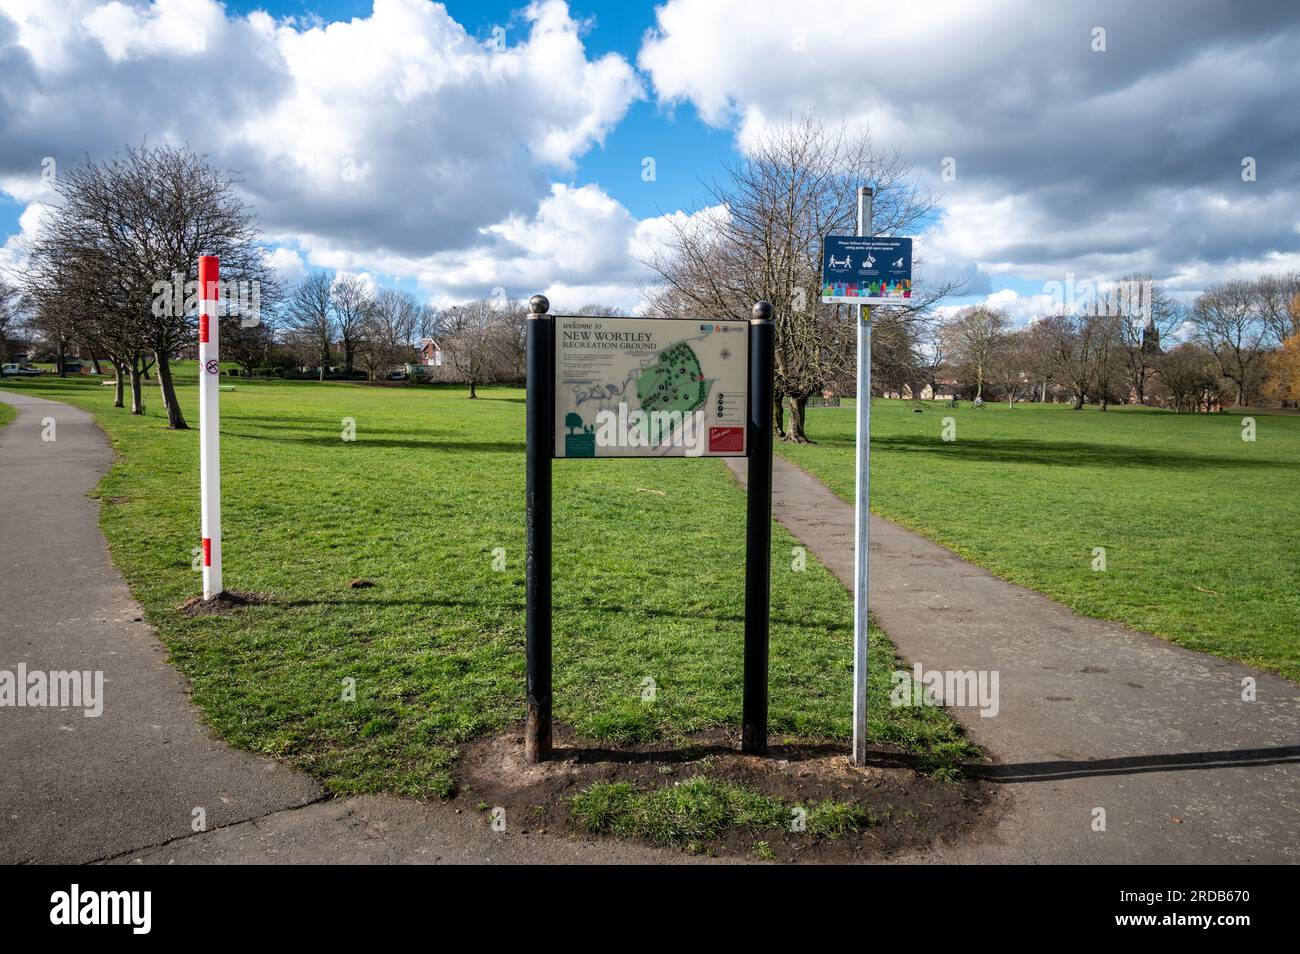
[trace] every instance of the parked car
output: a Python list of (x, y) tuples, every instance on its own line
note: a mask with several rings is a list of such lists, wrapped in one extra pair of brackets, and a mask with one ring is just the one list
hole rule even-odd
[(43, 373), (40, 369), (29, 367), (24, 367), (14, 363), (10, 363), (0, 366), (0, 376), (36, 376)]

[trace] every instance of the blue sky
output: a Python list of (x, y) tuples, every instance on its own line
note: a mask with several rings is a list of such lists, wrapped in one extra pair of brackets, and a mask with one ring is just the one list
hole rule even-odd
[[(940, 202), (916, 249), (934, 276), (965, 278), (970, 294), (949, 304), (989, 299), (1023, 322), (1043, 310), (1047, 283), (1152, 272), (1183, 298), (1218, 280), (1300, 269), (1300, 127), (1293, 99), (1300, 82), (1300, 17), (1292, 4), (1261, 2), (1239, 7), (1207, 0), (1036, 4), (1028, 0), (988, 0), (976, 8), (956, 0), (720, 0), (487, 2), (243, 0), (0, 0), (0, 65), (8, 80), (0, 110), (0, 268), (21, 268), (23, 241), (39, 221), (41, 163), (103, 157), (131, 142), (186, 141), (241, 175), (287, 281), (318, 268), (364, 274), (444, 303), (504, 290), (521, 296), (543, 288), (570, 305), (599, 300), (633, 309), (650, 274), (636, 261), (663, 241), (668, 216), (682, 216), (707, 199), (702, 184), (772, 127), (807, 109), (871, 134), (879, 148), (897, 151)], [(655, 181), (641, 178), (646, 156), (655, 159)], [(1246, 182), (1241, 165), (1249, 158), (1258, 175)]]

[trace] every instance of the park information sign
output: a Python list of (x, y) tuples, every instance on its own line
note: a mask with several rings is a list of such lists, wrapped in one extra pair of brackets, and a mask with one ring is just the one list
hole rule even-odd
[(748, 322), (568, 316), (555, 316), (555, 457), (745, 456), (748, 406)]
[(867, 305), (909, 303), (912, 291), (912, 239), (846, 236), (826, 236), (823, 241), (822, 282), (821, 302)]

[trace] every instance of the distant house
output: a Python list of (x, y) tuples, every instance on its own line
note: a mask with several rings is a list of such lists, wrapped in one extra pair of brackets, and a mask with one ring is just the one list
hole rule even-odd
[[(924, 400), (951, 400), (957, 397), (961, 390), (959, 383), (953, 380), (938, 379), (932, 384), (926, 383), (919, 391), (919, 399)], [(904, 384), (901, 389), (889, 389), (881, 392), (881, 396), (887, 398), (910, 400), (914, 398), (912, 385)]]
[(424, 338), (421, 343), (419, 351), (420, 355), (420, 363), (428, 367), (442, 367), (444, 363), (444, 352), (438, 341), (433, 338)]
[(34, 343), (30, 340), (15, 338), (7, 338), (0, 342), (0, 358), (5, 363), (15, 362), (23, 365), (30, 360), (35, 347)]
[(412, 380), (444, 383), (458, 380), (458, 375), (451, 361), (448, 353), (437, 339), (430, 337), (421, 339), (418, 349), (417, 363), (406, 365), (407, 376)]

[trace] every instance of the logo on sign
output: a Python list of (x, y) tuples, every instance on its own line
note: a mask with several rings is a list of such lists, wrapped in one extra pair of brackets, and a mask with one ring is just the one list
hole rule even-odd
[(215, 359), (206, 361), (205, 368), (208, 374), (217, 374), (219, 371), (219, 362)]

